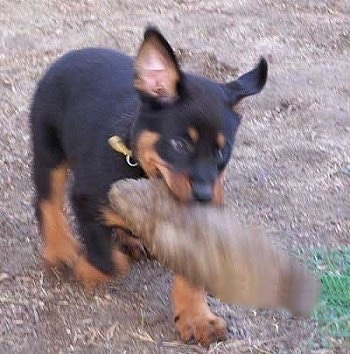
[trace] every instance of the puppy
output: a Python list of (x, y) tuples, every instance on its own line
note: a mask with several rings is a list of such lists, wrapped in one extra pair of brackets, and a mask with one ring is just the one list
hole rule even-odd
[[(44, 244), (43, 257), (52, 267), (63, 263), (71, 267), (76, 277), (86, 286), (93, 286), (108, 280), (119, 270), (125, 268), (125, 259), (120, 252), (113, 250), (112, 243), (113, 226), (109, 220), (107, 195), (112, 183), (120, 179), (161, 176), (172, 193), (182, 202), (198, 201), (220, 204), (223, 200), (222, 174), (231, 155), (235, 137), (241, 118), (232, 108), (243, 98), (258, 93), (264, 87), (267, 77), (267, 62), (262, 58), (256, 68), (232, 82), (221, 84), (182, 71), (170, 45), (156, 28), (146, 28), (143, 41), (135, 59), (110, 49), (92, 48), (72, 51), (57, 60), (48, 70), (38, 85), (33, 99), (30, 117), (34, 156), (33, 173), (36, 190), (36, 209)], [(177, 328), (182, 339), (186, 341), (192, 338), (197, 342), (205, 344), (224, 338), (226, 326), (223, 320), (212, 314), (208, 307), (203, 289), (195, 288), (180, 276), (175, 276), (173, 294)], [(71, 200), (84, 246), (83, 251), (78, 243), (71, 235), (64, 211), (64, 196), (69, 168), (74, 177), (71, 193)], [(106, 142), (113, 135), (118, 136), (132, 152), (133, 160), (129, 154), (117, 153)]]

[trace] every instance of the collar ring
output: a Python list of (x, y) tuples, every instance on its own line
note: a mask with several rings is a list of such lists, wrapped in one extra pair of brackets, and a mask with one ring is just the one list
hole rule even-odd
[(139, 165), (137, 161), (136, 163), (135, 159), (134, 161), (130, 155), (126, 155), (126, 160), (127, 164), (131, 167), (135, 167)]

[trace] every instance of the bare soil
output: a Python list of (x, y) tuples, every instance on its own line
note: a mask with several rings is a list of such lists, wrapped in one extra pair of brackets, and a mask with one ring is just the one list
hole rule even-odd
[[(226, 180), (227, 200), (244, 223), (261, 225), (268, 230), (271, 237), (280, 240), (288, 249), (298, 249), (303, 257), (311, 247), (340, 247), (350, 242), (350, 177), (348, 173), (350, 164), (350, 6), (349, 0), (246, 0), (242, 1), (216, 0), (129, 0), (32, 0), (0, 0), (0, 310), (0, 353), (92, 353), (205, 352), (201, 347), (182, 344), (174, 330), (169, 298), (171, 273), (151, 262), (136, 264), (131, 274), (98, 291), (87, 293), (66, 274), (44, 270), (40, 255), (41, 245), (32, 205), (33, 190), (30, 173), (31, 154), (28, 124), (29, 105), (36, 82), (55, 58), (70, 49), (89, 46), (113, 47), (134, 55), (147, 22), (157, 24), (175, 48), (185, 68), (221, 81), (228, 80), (253, 67), (261, 54), (268, 58), (270, 66), (269, 82), (261, 95), (246, 100), (243, 106), (244, 118)], [(282, 311), (253, 311), (223, 304), (210, 297), (211, 308), (226, 319), (229, 325), (230, 337), (226, 342), (212, 345), (209, 351), (224, 353), (249, 352), (318, 352), (349, 352), (349, 344), (329, 337), (330, 349), (323, 349), (324, 338), (319, 335), (315, 321), (294, 319)]]

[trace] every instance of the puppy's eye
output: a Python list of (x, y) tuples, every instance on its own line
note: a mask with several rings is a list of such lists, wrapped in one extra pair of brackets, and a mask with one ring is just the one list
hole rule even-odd
[(170, 139), (170, 143), (174, 151), (178, 152), (176, 153), (186, 154), (191, 153), (193, 150), (193, 148), (189, 141), (185, 140), (187, 139), (179, 138), (172, 138), (174, 139)]

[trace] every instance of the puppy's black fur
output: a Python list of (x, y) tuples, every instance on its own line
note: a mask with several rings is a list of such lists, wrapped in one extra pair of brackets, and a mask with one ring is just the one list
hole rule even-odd
[[(156, 28), (147, 28), (139, 54), (135, 59), (110, 49), (90, 48), (69, 52), (53, 64), (39, 83), (34, 98), (30, 115), (34, 153), (34, 180), (37, 193), (36, 200), (40, 222), (43, 223), (42, 202), (51, 199), (55, 189), (52, 172), (67, 163), (75, 178), (71, 193), (72, 204), (78, 221), (81, 235), (86, 247), (88, 261), (104, 274), (113, 274), (115, 266), (111, 254), (111, 227), (105, 225), (101, 217), (101, 210), (107, 203), (106, 195), (113, 181), (126, 178), (137, 178), (146, 174), (163, 176), (172, 191), (185, 201), (195, 200), (211, 202), (221, 187), (216, 184), (230, 158), (236, 132), (242, 118), (232, 109), (241, 98), (258, 93), (264, 87), (267, 76), (267, 62), (262, 58), (254, 70), (227, 84), (219, 84), (204, 78), (182, 72), (170, 46)], [(108, 146), (107, 141), (112, 135), (119, 135), (134, 151), (141, 165), (133, 168), (127, 164), (124, 156), (115, 152)]]

